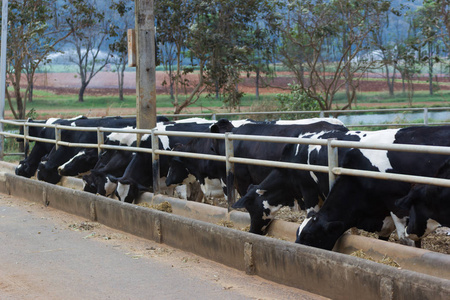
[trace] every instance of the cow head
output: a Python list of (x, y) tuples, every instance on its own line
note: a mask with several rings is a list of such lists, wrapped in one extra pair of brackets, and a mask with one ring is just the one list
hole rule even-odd
[(149, 191), (149, 188), (138, 183), (132, 180), (126, 180), (118, 178), (111, 176), (107, 176), (110, 181), (117, 184), (117, 186), (115, 190), (115, 194), (120, 201), (124, 202), (131, 203), (137, 199), (143, 192)]
[[(396, 201), (396, 205), (403, 209), (409, 209), (409, 218), (407, 227), (405, 229), (406, 237), (416, 241), (420, 240), (441, 225), (436, 219), (440, 219), (438, 214), (432, 210), (436, 207), (433, 207), (433, 200), (443, 197), (450, 200), (450, 188), (444, 188), (436, 186), (420, 185), (415, 185), (406, 196)], [(445, 190), (447, 190), (446, 196), (444, 196)]]
[(45, 162), (41, 162), (38, 167), (37, 175), (37, 179), (43, 181), (54, 184), (58, 183), (61, 179), (63, 177), (59, 175), (56, 167), (54, 168), (47, 167)]
[(19, 176), (27, 177), (28, 178), (32, 177), (35, 173), (36, 172), (36, 168), (35, 167), (33, 171), (27, 160), (22, 160), (16, 168), (15, 170), (15, 174)]
[(95, 194), (97, 192), (97, 188), (95, 184), (94, 177), (95, 176), (90, 176), (93, 174), (88, 174), (90, 175), (85, 175), (82, 177), (83, 185), (83, 191)]
[(58, 167), (58, 171), (61, 176), (75, 176), (88, 171), (94, 167), (98, 159), (97, 149), (89, 149), (87, 150), (83, 150), (73, 157), (66, 163)]
[(309, 218), (305, 219), (297, 231), (296, 243), (315, 247), (327, 250), (332, 250), (336, 242), (341, 235), (345, 232), (345, 228), (344, 223), (337, 221), (328, 221), (318, 213), (311, 213)]
[(257, 234), (265, 234), (268, 226), (273, 218), (271, 214), (271, 207), (267, 205), (264, 205), (264, 201), (261, 199), (260, 194), (264, 191), (260, 191), (257, 186), (253, 185), (249, 185), (246, 195), (240, 198), (237, 202), (233, 204), (232, 208), (244, 208), (250, 213), (251, 223), (249, 232)]
[[(165, 182), (166, 186), (169, 186), (175, 184), (181, 184), (189, 175), (189, 171), (185, 165), (183, 157), (173, 157), (170, 162), (170, 164), (166, 178)], [(180, 144), (176, 144), (172, 149), (172, 151), (186, 151), (187, 149), (186, 145)]]

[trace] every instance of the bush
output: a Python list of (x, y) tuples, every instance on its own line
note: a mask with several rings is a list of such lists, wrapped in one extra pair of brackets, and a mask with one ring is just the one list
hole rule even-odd
[[(302, 90), (298, 84), (287, 84), (292, 91), (288, 94), (276, 94), (275, 100), (279, 101), (279, 106), (278, 111), (320, 111), (320, 106), (316, 99), (312, 98), (303, 90)], [(319, 113), (316, 114), (303, 113), (299, 114), (291, 114), (281, 115), (281, 118), (288, 119), (318, 117)]]

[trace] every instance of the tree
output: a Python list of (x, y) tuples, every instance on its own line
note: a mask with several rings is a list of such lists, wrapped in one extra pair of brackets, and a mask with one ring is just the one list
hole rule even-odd
[[(156, 37), (160, 42), (165, 55), (163, 57), (163, 62), (168, 72), (170, 89), (175, 113), (179, 113), (183, 108), (188, 106), (196, 101), (195, 94), (197, 91), (194, 87), (194, 92), (190, 95), (181, 100), (180, 90), (186, 88), (190, 83), (186, 75), (193, 72), (192, 68), (183, 66), (184, 56), (187, 47), (186, 43), (189, 33), (189, 28), (194, 16), (195, 1), (170, 0), (158, 1), (155, 4), (155, 15)], [(172, 69), (175, 65), (175, 70)]]
[(111, 33), (110, 28), (112, 26), (111, 19), (104, 17), (107, 11), (107, 7), (101, 7), (98, 2), (87, 0), (79, 0), (69, 12), (73, 12), (78, 9), (78, 5), (83, 5), (83, 15), (74, 15), (66, 20), (67, 25), (71, 28), (72, 34), (67, 40), (75, 49), (75, 54), (69, 60), (77, 65), (81, 83), (78, 95), (78, 101), (83, 103), (85, 90), (94, 76), (100, 72), (110, 62), (111, 52), (107, 44)]
[(127, 29), (129, 29), (134, 22), (134, 14), (132, 14), (134, 7), (134, 3), (130, 4), (123, 1), (119, 1), (117, 2), (113, 2), (109, 9), (118, 12), (117, 18), (113, 18), (113, 25), (110, 26), (109, 33), (112, 41), (109, 45), (109, 49), (111, 50), (112, 56), (110, 61), (114, 64), (118, 77), (119, 100), (124, 101), (124, 95), (123, 91), (125, 70), (128, 63), (128, 50)]
[(391, 4), (387, 1), (364, 0), (320, 1), (311, 0), (301, 1), (291, 1), (285, 8), (287, 16), (276, 25), (281, 34), (282, 44), (279, 50), (283, 64), (289, 68), (294, 73), (300, 89), (310, 98), (315, 99), (323, 110), (331, 109), (334, 103), (334, 96), (340, 89), (345, 88), (347, 92), (347, 103), (339, 108), (344, 109), (350, 108), (356, 97), (356, 93), (361, 77), (375, 62), (366, 54), (370, 54), (370, 32), (379, 25), (378, 15), (382, 12), (389, 10)]
[[(21, 1), (9, 1), (8, 12), (8, 33), (7, 66), (6, 75), (8, 83), (11, 85), (12, 89), (6, 88), (6, 94), (7, 100), (15, 119), (24, 119), (26, 116), (26, 99), (32, 100), (32, 90), (34, 79), (34, 75), (38, 67), (43, 63), (50, 62), (47, 58), (50, 53), (56, 51), (59, 44), (71, 34), (71, 28), (60, 26), (53, 20), (58, 20), (62, 16), (53, 9), (59, 2), (55, 0)], [(23, 73), (26, 73), (26, 86), (23, 92), (21, 89)], [(70, 5), (70, 3), (66, 3), (63, 5)]]
[[(237, 106), (242, 96), (237, 87), (240, 79), (240, 73), (250, 71), (251, 67), (250, 56), (253, 50), (253, 41), (250, 37), (254, 30), (253, 25), (257, 19), (262, 7), (266, 7), (270, 0), (266, 2), (262, 0), (250, 1), (241, 0), (237, 1), (205, 1), (195, 0), (191, 1), (173, 0), (157, 1), (156, 17), (157, 27), (157, 34), (163, 46), (168, 45), (174, 45), (176, 55), (175, 72), (170, 78), (174, 84), (174, 112), (179, 113), (186, 107), (196, 102), (203, 92), (208, 92), (208, 96), (215, 96), (222, 95), (225, 103), (231, 108)], [(199, 76), (197, 81), (189, 81), (186, 76), (195, 72)], [(183, 89), (185, 91), (184, 95), (180, 94)]]
[(420, 52), (420, 57), (423, 62), (427, 64), (428, 70), (429, 91), (432, 96), (434, 88), (433, 79), (433, 73), (434, 75), (433, 67), (435, 62), (439, 62), (440, 58), (437, 54), (439, 41), (443, 41), (447, 46), (449, 45), (448, 40), (450, 32), (445, 29), (450, 28), (449, 25), (444, 23), (444, 22), (448, 21), (449, 13), (449, 2), (444, 0), (439, 0), (435, 1), (431, 0), (425, 0), (423, 6), (416, 11), (414, 15), (414, 22), (420, 32), (419, 38), (422, 44), (422, 47)]

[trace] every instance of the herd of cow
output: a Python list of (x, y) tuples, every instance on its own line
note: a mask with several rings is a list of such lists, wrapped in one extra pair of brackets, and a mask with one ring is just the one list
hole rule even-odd
[[(362, 177), (342, 175), (338, 177), (330, 191), (327, 173), (243, 164), (235, 164), (234, 174), (236, 183), (234, 187), (241, 197), (232, 207), (247, 209), (251, 218), (250, 233), (265, 234), (275, 212), (283, 206), (293, 206), (296, 200), (307, 213), (307, 217), (297, 231), (296, 242), (325, 249), (332, 249), (338, 238), (348, 229), (354, 227), (377, 233), (381, 239), (387, 239), (395, 229), (401, 241), (407, 244), (420, 244), (420, 239), (440, 226), (450, 226), (450, 188)], [(136, 200), (142, 192), (152, 190), (154, 175), (152, 157), (150, 153), (119, 150), (104, 150), (99, 154), (96, 148), (65, 147), (37, 141), (30, 153), (16, 168), (16, 174), (30, 178), (35, 175), (40, 180), (55, 184), (59, 182), (62, 176), (76, 176), (86, 173), (83, 177), (85, 191), (115, 198), (130, 203)], [(381, 143), (450, 146), (450, 126), (425, 126), (373, 131), (350, 131), (341, 121), (331, 118), (319, 118), (290, 121), (278, 121), (262, 122), (249, 120), (231, 121), (224, 119), (216, 121), (194, 118), (170, 122), (166, 117), (158, 117), (156, 129), (161, 132), (170, 131), (225, 133), (248, 135), (293, 137)], [(445, 178), (450, 179), (450, 160), (448, 155), (351, 148), (338, 148), (338, 165), (345, 168), (382, 172)], [(315, 145), (275, 143), (234, 140), (234, 156), (239, 157), (327, 166), (328, 162), (327, 147)], [(193, 178), (203, 186), (207, 180), (220, 180), (226, 194), (227, 173), (224, 162), (212, 160), (167, 156), (161, 155), (159, 160), (160, 176), (167, 186), (186, 184)], [(158, 135), (159, 149), (217, 155), (225, 155), (225, 143), (223, 139), (181, 137), (169, 135)], [(72, 119), (50, 119), (46, 121), (27, 121), (81, 127), (132, 128), (136, 126), (136, 118), (107, 117), (98, 119), (79, 117)], [(136, 147), (136, 133), (104, 132), (105, 144)], [(61, 140), (73, 143), (97, 143), (97, 133), (68, 130), (61, 130)], [(28, 135), (42, 138), (55, 139), (54, 127), (30, 127)], [(151, 135), (142, 135), (139, 147), (152, 148)]]

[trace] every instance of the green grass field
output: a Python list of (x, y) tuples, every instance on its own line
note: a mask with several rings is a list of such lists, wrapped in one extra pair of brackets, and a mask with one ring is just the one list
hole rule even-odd
[[(34, 95), (33, 102), (26, 105), (28, 109), (34, 108), (36, 111), (60, 108), (72, 109), (83, 108), (103, 108), (108, 107), (121, 108), (119, 107), (130, 108), (135, 107), (136, 103), (136, 97), (132, 95), (128, 95), (124, 97), (124, 101), (120, 101), (116, 96), (92, 96), (86, 95), (83, 102), (77, 102), (78, 95), (57, 95), (50, 92), (39, 90), (35, 90)], [(398, 107), (404, 107), (408, 105), (408, 98), (406, 94), (402, 93), (397, 93), (392, 97), (386, 92), (366, 92), (358, 94), (357, 104), (376, 103), (381, 107), (387, 103), (398, 103)], [(425, 91), (418, 91), (414, 93), (413, 104), (418, 103), (431, 102), (430, 106), (439, 106), (439, 101), (444, 105), (448, 105), (450, 101), (450, 91), (440, 91), (432, 95)], [(251, 106), (257, 103), (274, 101), (276, 94), (266, 94), (260, 95), (260, 99), (256, 100), (254, 94), (245, 94), (241, 102), (241, 106)], [(193, 107), (222, 107), (224, 102), (220, 99), (201, 97)], [(157, 95), (157, 107), (165, 107), (169, 108), (173, 107), (172, 102), (169, 95)], [(345, 93), (338, 93), (335, 99), (335, 103), (341, 104), (347, 101)]]

